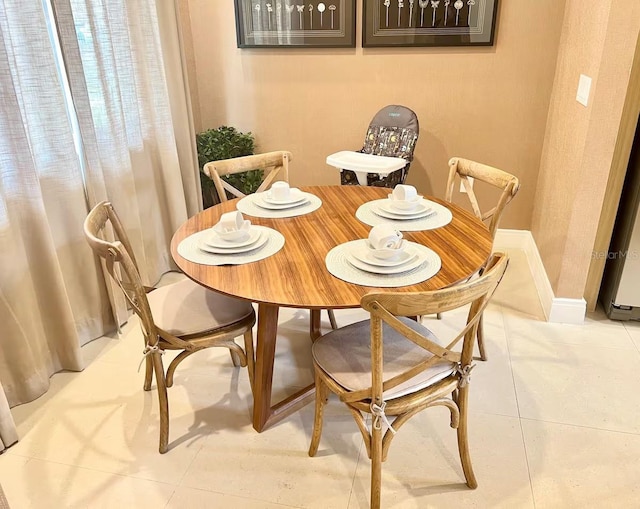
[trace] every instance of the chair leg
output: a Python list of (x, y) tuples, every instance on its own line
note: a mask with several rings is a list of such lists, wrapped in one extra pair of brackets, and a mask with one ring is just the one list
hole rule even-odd
[(483, 316), (481, 315), (478, 321), (477, 331), (476, 333), (479, 351), (481, 360), (486, 361), (487, 357), (484, 343), (483, 322)]
[(468, 392), (469, 386), (458, 389), (457, 402), (460, 412), (459, 424), (457, 429), (457, 433), (459, 452), (467, 486), (472, 489), (476, 489), (478, 484), (473, 471), (469, 452), (468, 439), (468, 424), (467, 420), (468, 406)]
[(241, 360), (238, 354), (232, 350), (229, 350), (229, 351), (232, 361), (234, 367), (240, 367), (242, 363), (241, 364)]
[(153, 353), (151, 355), (156, 378), (159, 403), (160, 425), (159, 452), (162, 454), (166, 453), (168, 449), (169, 423), (169, 417), (168, 398), (164, 372), (161, 355), (160, 353)]
[(380, 509), (381, 505), (381, 486), (382, 464), (382, 443), (383, 435), (381, 429), (377, 429), (372, 426), (371, 441), (371, 491), (370, 495), (371, 499), (370, 509)]
[(437, 313), (436, 316), (437, 319), (440, 320), (442, 319), (442, 313)]
[(330, 323), (332, 329), (335, 330), (338, 328), (337, 323), (335, 316), (334, 310), (332, 309), (327, 309), (327, 311)]
[(317, 452), (321, 436), (323, 423), (323, 416), (324, 406), (328, 399), (328, 389), (316, 372), (315, 377), (315, 393), (316, 397), (315, 402), (315, 408), (314, 423), (311, 442), (308, 455), (313, 457)]
[(153, 363), (151, 358), (148, 354), (145, 358), (145, 378), (143, 388), (146, 391), (150, 391), (152, 382), (153, 374)]
[(252, 330), (250, 329), (244, 333), (244, 337), (245, 349), (247, 361), (247, 366), (250, 383), (251, 388), (253, 393), (254, 386), (255, 366), (255, 359)]

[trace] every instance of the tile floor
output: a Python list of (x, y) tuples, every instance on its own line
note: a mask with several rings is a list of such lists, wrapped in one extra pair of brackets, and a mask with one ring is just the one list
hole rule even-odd
[[(333, 398), (328, 406), (324, 432), (317, 457), (307, 457), (314, 408), (308, 406), (260, 435), (250, 426), (251, 398), (246, 372), (233, 369), (226, 350), (207, 350), (183, 362), (170, 393), (170, 452), (158, 455), (158, 419), (156, 393), (142, 391), (143, 372), (136, 372), (143, 347), (135, 318), (125, 326), (123, 335), (101, 338), (83, 348), (89, 366), (81, 373), (61, 373), (53, 376), (50, 391), (34, 402), (12, 409), (22, 440), (0, 457), (0, 481), (13, 508), (225, 508), (272, 509), (285, 507), (358, 509), (368, 507), (369, 464), (359, 433), (347, 410)], [(489, 362), (479, 362), (472, 379), (470, 429), (471, 455), (480, 487), (472, 492), (464, 484), (453, 430), (449, 429), (447, 411), (438, 407), (419, 414), (398, 433), (383, 469), (383, 506), (390, 508), (484, 507), (528, 508), (640, 507), (640, 324), (613, 323), (596, 312), (581, 326), (546, 324), (523, 252), (512, 251), (510, 268), (485, 317)], [(312, 380), (306, 311), (284, 310), (282, 314), (273, 392), (281, 395)], [(424, 323), (443, 335), (465, 318), (462, 312), (450, 312), (440, 321), (427, 317)], [(337, 312), (341, 325), (364, 317), (362, 310)]]

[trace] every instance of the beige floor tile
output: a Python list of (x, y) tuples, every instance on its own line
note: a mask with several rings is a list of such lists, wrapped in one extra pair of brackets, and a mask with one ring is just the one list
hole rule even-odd
[[(105, 363), (96, 362), (65, 387), (56, 399), (41, 409), (36, 419), (19, 426), (20, 441), (10, 449), (10, 453), (94, 469), (112, 473), (177, 484), (193, 459), (204, 438), (215, 435), (222, 429), (238, 430), (249, 425), (250, 393), (248, 389), (244, 392), (232, 375), (226, 382), (216, 384), (202, 377), (183, 379), (169, 391), (170, 407), (170, 452), (161, 456), (158, 452), (159, 423), (157, 394), (154, 390), (147, 392), (142, 391), (142, 374)], [(234, 374), (239, 372), (230, 368)]]
[[(501, 306), (491, 305), (484, 312), (485, 347), (488, 362), (479, 361), (479, 351), (475, 349), (476, 360), (472, 378), (472, 389), (470, 393), (472, 411), (518, 417), (517, 402), (506, 337), (504, 333), (504, 324)], [(464, 328), (467, 319), (468, 307), (444, 313), (441, 320), (431, 317), (424, 317), (422, 323), (436, 334), (443, 344), (447, 343), (446, 339), (453, 338)]]
[(362, 445), (362, 439), (351, 416), (341, 403), (333, 400), (327, 405), (325, 426), (319, 453), (314, 459), (308, 456), (314, 409), (309, 405), (287, 419), (259, 434), (254, 432), (210, 438), (201, 449), (183, 479), (182, 486), (299, 507), (312, 508), (346, 508), (359, 450)]
[(640, 457), (640, 436), (522, 419), (522, 423), (536, 507), (540, 509), (631, 508), (640, 507), (640, 469), (637, 462)]
[[(470, 437), (470, 453), (479, 487), (472, 491), (466, 486), (458, 453), (456, 432), (449, 427), (449, 415), (447, 409), (433, 408), (422, 412), (409, 421), (398, 433), (391, 445), (387, 461), (383, 464), (382, 479), (382, 506), (386, 508), (444, 508), (461, 507), (492, 508), (496, 507), (513, 508), (533, 508), (533, 502), (520, 424), (517, 418), (484, 414), (471, 414), (469, 419)], [(363, 447), (361, 451), (349, 509), (364, 509), (369, 507), (370, 477), (370, 462)]]
[(629, 334), (637, 349), (640, 350), (640, 321), (629, 321), (627, 322), (623, 322), (623, 325)]
[(282, 509), (296, 507), (292, 506), (271, 503), (261, 500), (237, 497), (209, 491), (186, 488), (177, 488), (166, 509), (210, 509), (214, 508), (245, 509)]
[(92, 508), (118, 509), (125, 508), (146, 508), (153, 509), (166, 506), (176, 487), (171, 485), (107, 473), (51, 462), (14, 456), (2, 456), (0, 460), (0, 476), (4, 490), (11, 507), (15, 509), (40, 508)]
[[(625, 432), (640, 433), (640, 392), (636, 391), (640, 384), (640, 371), (636, 368), (640, 362), (640, 353), (636, 350), (595, 346), (589, 346), (590, 336), (584, 340), (584, 346), (569, 344), (560, 336), (554, 340), (549, 327), (532, 326), (515, 331), (507, 318), (511, 358), (520, 413), (521, 417)], [(569, 325), (564, 328), (570, 336)], [(595, 339), (594, 344), (601, 340)]]
[(587, 316), (584, 324), (578, 325), (550, 323), (545, 321), (533, 320), (527, 315), (517, 312), (509, 312), (505, 311), (505, 326), (510, 345), (519, 341), (524, 338), (541, 343), (574, 345), (586, 348), (597, 347), (623, 349), (637, 351), (629, 333), (625, 327), (619, 323), (599, 318), (593, 315)]
[(115, 331), (103, 337), (94, 340), (82, 347), (82, 353), (85, 366), (90, 366), (95, 360), (105, 361), (118, 364), (125, 362), (134, 361), (141, 358), (144, 344), (140, 330), (138, 318), (134, 315), (126, 323), (122, 325), (120, 333)]

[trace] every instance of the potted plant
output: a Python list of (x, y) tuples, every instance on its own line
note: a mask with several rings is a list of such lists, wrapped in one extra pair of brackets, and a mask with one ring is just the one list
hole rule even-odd
[[(196, 135), (196, 139), (204, 209), (220, 202), (212, 180), (204, 174), (203, 169), (205, 164), (212, 161), (221, 160), (250, 155), (254, 154), (255, 142), (252, 132), (243, 133), (232, 127), (222, 126), (215, 129), (209, 129)], [(222, 177), (231, 185), (244, 193), (249, 194), (256, 191), (262, 181), (263, 171), (258, 169), (242, 173)]]

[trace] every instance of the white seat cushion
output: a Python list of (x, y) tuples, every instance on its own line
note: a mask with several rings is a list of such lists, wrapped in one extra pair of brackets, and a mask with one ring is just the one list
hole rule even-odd
[(251, 303), (246, 301), (229, 297), (207, 289), (188, 279), (186, 279), (177, 283), (161, 287), (148, 294), (148, 299), (153, 317), (157, 326), (173, 335), (180, 336), (194, 334), (229, 325), (242, 319), (254, 312)]
[[(312, 352), (315, 362), (335, 381), (343, 387), (351, 391), (361, 390), (372, 386), (371, 373), (370, 322), (366, 320), (333, 331), (319, 338), (312, 346)], [(406, 371), (420, 362), (434, 356), (430, 352), (420, 347), (393, 329), (383, 322), (383, 380), (386, 381)], [(407, 381), (384, 392), (383, 396), (385, 400), (397, 398), (427, 387), (445, 378), (455, 371), (456, 363), (442, 360)], [(419, 333), (435, 342), (437, 338), (424, 326), (408, 318), (399, 319)]]

